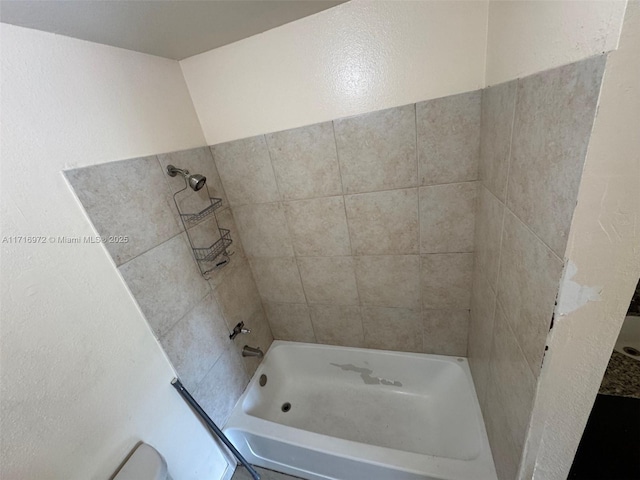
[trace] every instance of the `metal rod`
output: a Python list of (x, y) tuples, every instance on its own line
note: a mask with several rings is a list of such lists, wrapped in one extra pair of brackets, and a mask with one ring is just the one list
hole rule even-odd
[(213, 421), (199, 405), (182, 384), (179, 379), (175, 378), (171, 383), (184, 399), (201, 418), (207, 425), (231, 451), (237, 459), (248, 471), (254, 480), (260, 480), (260, 474), (252, 467)]

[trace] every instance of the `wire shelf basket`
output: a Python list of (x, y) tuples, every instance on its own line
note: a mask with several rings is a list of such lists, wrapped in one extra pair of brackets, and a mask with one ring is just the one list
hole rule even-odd
[(230, 237), (230, 230), (222, 228), (219, 229), (221, 236), (218, 240), (209, 247), (203, 248), (193, 248), (194, 256), (198, 262), (213, 262), (218, 257), (225, 252), (228, 247), (232, 244), (232, 240)]
[(215, 211), (222, 206), (222, 199), (213, 197), (210, 197), (211, 204), (201, 211), (197, 213), (191, 214), (187, 214), (179, 213), (186, 227), (191, 227), (196, 225), (210, 216)]
[[(182, 223), (190, 246), (193, 252), (193, 256), (200, 271), (204, 278), (209, 279), (208, 274), (213, 271), (225, 267), (230, 261), (230, 257), (234, 253), (228, 251), (228, 247), (233, 243), (230, 234), (230, 230), (221, 228), (218, 221), (216, 212), (222, 205), (222, 199), (210, 196), (208, 186), (205, 185), (207, 196), (210, 200), (211, 204), (197, 213), (182, 213), (177, 196), (182, 195), (189, 187), (186, 176), (184, 188), (175, 192), (173, 196), (174, 202)], [(210, 216), (215, 220), (215, 226), (220, 235), (218, 239), (208, 247), (203, 248), (194, 246), (191, 231), (192, 227), (202, 222)]]

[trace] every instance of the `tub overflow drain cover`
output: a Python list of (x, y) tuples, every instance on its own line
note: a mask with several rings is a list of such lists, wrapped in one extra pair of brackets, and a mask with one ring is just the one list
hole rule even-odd
[(636, 349), (635, 348), (626, 346), (626, 347), (623, 348), (624, 352), (625, 352), (630, 355), (635, 356), (640, 356), (640, 351), (639, 351)]
[(266, 385), (267, 381), (267, 376), (264, 374), (262, 374), (259, 379), (259, 385), (262, 387)]
[(290, 411), (291, 407), (291, 404), (289, 402), (285, 402), (282, 406), (281, 409), (282, 411), (286, 413), (286, 412)]

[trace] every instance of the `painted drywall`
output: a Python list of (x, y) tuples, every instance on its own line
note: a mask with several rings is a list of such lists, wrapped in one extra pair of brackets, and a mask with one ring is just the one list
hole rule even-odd
[[(82, 237), (96, 234), (62, 174), (63, 169), (130, 157), (200, 146), (205, 143), (177, 62), (37, 31), (1, 24), (2, 177), (2, 239), (2, 289), (0, 350), (2, 363), (0, 478), (76, 479), (108, 478), (140, 439), (153, 445), (166, 457), (173, 479), (221, 478), (228, 464), (207, 432), (170, 385), (174, 372), (103, 245), (58, 243), (58, 237)], [(16, 243), (15, 236), (35, 236), (40, 243)]]
[(213, 144), (463, 92), (529, 75), (616, 49), (626, 2), (622, 0), (590, 1), (437, 1), (403, 2), (353, 0), (329, 10), (217, 49), (180, 61), (183, 71), (208, 143)]
[(591, 138), (566, 254), (567, 261), (576, 266), (575, 274), (566, 276), (560, 288), (560, 297), (568, 290), (575, 290), (574, 282), (588, 289), (601, 288), (600, 296), (571, 311), (556, 311), (554, 326), (547, 341), (549, 347), (540, 377), (520, 479), (563, 480), (568, 473), (640, 273), (640, 231), (640, 192), (637, 187), (640, 182), (640, 138), (637, 134), (637, 127), (640, 123), (640, 2), (634, 0), (628, 4), (619, 49), (609, 55), (598, 111)]
[(317, 14), (220, 48), (181, 61), (181, 66), (208, 143), (213, 144), (286, 129), (478, 89), (483, 87), (488, 1), (435, 1), (405, 2), (354, 0)]
[(533, 0), (513, 1), (491, 0), (489, 6), (489, 17), (487, 43), (486, 74), (486, 85), (494, 85), (613, 50), (617, 47), (626, 1), (622, 0), (605, 0), (601, 1)]

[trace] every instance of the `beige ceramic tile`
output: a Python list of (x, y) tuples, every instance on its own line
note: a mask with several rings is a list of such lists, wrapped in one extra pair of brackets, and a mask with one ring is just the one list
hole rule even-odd
[(506, 191), (511, 140), (517, 85), (517, 81), (513, 81), (486, 88), (482, 93), (482, 111), (479, 172), (479, 177), (483, 185), (487, 188), (498, 198), (504, 202), (506, 197)]
[(568, 232), (575, 207), (579, 185), (596, 108), (605, 61), (605, 57), (601, 56), (551, 70), (519, 80), (509, 175), (507, 206), (520, 218), (560, 257), (564, 255)]
[(490, 287), (488, 281), (476, 266), (474, 270), (474, 279), (472, 291), (471, 311), (469, 327), (468, 344), (468, 358), (478, 399), (483, 402), (486, 394), (489, 371), (489, 367), (493, 338), (494, 318), (495, 314), (496, 296)]
[(351, 251), (343, 198), (342, 196), (289, 202), (284, 204), (287, 221), (295, 253), (302, 256), (328, 256), (349, 255)]
[(97, 165), (65, 172), (66, 176), (100, 236), (128, 236), (128, 242), (106, 242), (105, 246), (118, 266), (167, 240), (180, 232), (181, 226), (175, 214), (175, 207), (156, 156), (145, 157)]
[(194, 306), (200, 302), (210, 290), (206, 281), (201, 275), (193, 258), (184, 233), (182, 233), (119, 267), (120, 272), (157, 337), (163, 337), (170, 328)]
[(411, 352), (422, 352), (423, 348), (422, 341), (422, 323), (419, 309), (372, 307), (362, 307), (362, 319), (364, 330), (365, 347), (370, 348)]
[(416, 132), (415, 127), (415, 105), (409, 105), (334, 121), (336, 140), (343, 184), (346, 193), (357, 193), (417, 186)]
[(213, 366), (219, 357), (229, 345), (229, 331), (218, 306), (212, 294), (209, 294), (180, 320), (165, 336), (161, 338), (160, 342), (176, 370), (182, 382), (187, 388), (192, 389), (196, 386)]
[(474, 248), (474, 226), (476, 206), (476, 182), (463, 183), (423, 187), (419, 188), (420, 212), (420, 253), (472, 252)]
[(284, 304), (272, 303), (266, 302), (265, 309), (274, 339), (312, 343), (316, 341), (310, 317), (309, 310), (306, 304)]
[(224, 269), (229, 269), (229, 272), (221, 283), (215, 287), (214, 294), (230, 330), (238, 323), (243, 321), (246, 322), (257, 312), (262, 311), (262, 301), (254, 280), (249, 264), (246, 260), (238, 259), (232, 259), (232, 263)]
[(240, 354), (230, 345), (192, 393), (195, 399), (217, 425), (224, 425), (239, 398), (248, 384), (249, 378), (242, 361)]
[(298, 257), (297, 260), (305, 293), (309, 304), (356, 305), (360, 304), (356, 283), (354, 261), (353, 257)]
[(286, 257), (268, 258), (252, 258), (250, 261), (255, 280), (263, 301), (278, 303), (302, 303), (306, 302), (295, 257)]
[(422, 185), (428, 185), (469, 181), (477, 179), (480, 135), (480, 118), (481, 90), (421, 102), (416, 104), (416, 112), (418, 143), (418, 154), (420, 170), (420, 180)]
[(224, 206), (228, 202), (209, 147), (201, 147), (199, 148), (158, 155), (158, 160), (167, 182), (168, 187), (172, 194), (184, 189), (185, 185), (184, 177), (180, 175), (171, 178), (167, 172), (167, 166), (171, 164), (178, 168), (185, 169), (192, 174), (200, 174), (206, 176), (206, 187), (196, 192), (189, 188), (179, 193), (175, 197), (182, 213), (198, 213), (211, 204), (209, 197), (222, 198)]
[(310, 305), (310, 310), (311, 318), (317, 342), (325, 344), (355, 347), (364, 347), (364, 336), (360, 308), (359, 306), (327, 305)]
[(345, 201), (353, 252), (357, 255), (384, 254), (407, 254), (418, 253), (418, 194), (417, 189), (403, 189), (397, 190), (346, 196)]
[(342, 188), (332, 122), (323, 123), (265, 135), (270, 151), (273, 165), (280, 192), (284, 200), (300, 199), (338, 195), (342, 194)]
[(237, 205), (272, 202), (280, 199), (267, 145), (263, 135), (211, 146), (211, 150), (226, 193), (231, 205)]
[(505, 416), (510, 429), (512, 438), (520, 445), (524, 444), (535, 394), (536, 379), (532, 373), (504, 314), (498, 305), (494, 322), (493, 348), (490, 363), (490, 382), (495, 383), (495, 387), (490, 384), (488, 388), (496, 388), (501, 398), (504, 409), (501, 414)]
[(283, 206), (278, 203), (247, 205), (233, 207), (232, 212), (236, 222), (243, 248), (248, 256), (265, 257), (293, 256), (293, 250), (289, 235)]
[(497, 475), (499, 480), (512, 480), (516, 479), (522, 453), (523, 444), (515, 441), (513, 437), (512, 427), (504, 413), (503, 398), (497, 390), (493, 382), (490, 382), (483, 410), (485, 424)]
[(498, 302), (503, 306), (507, 317), (535, 376), (539, 373), (547, 335), (549, 330), (563, 265), (561, 260), (545, 245), (518, 219), (514, 215), (507, 211), (505, 218), (500, 270), (498, 282)]
[(416, 255), (396, 255), (392, 256), (368, 256), (356, 257), (356, 276), (361, 303), (365, 305), (416, 308), (420, 308), (420, 257)]
[(423, 310), (423, 352), (426, 353), (442, 355), (463, 356), (467, 356), (468, 325), (469, 327), (469, 310)]
[(421, 261), (422, 304), (425, 309), (470, 309), (473, 268), (473, 253), (456, 253), (454, 254), (438, 254), (422, 255)]
[(475, 260), (477, 265), (482, 271), (495, 291), (496, 285), (498, 273), (504, 208), (504, 205), (486, 188), (482, 185), (478, 185), (478, 205), (475, 223)]

